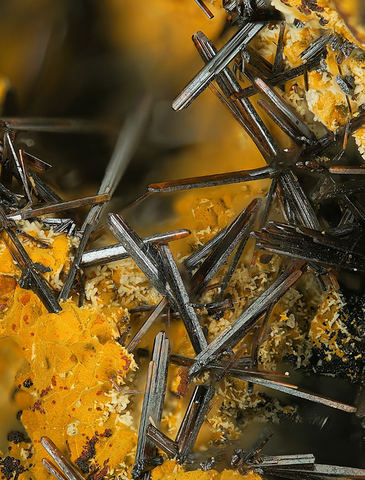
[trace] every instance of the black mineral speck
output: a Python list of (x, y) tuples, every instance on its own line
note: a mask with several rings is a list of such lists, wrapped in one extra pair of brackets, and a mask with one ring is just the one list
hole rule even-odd
[(147, 358), (149, 355), (149, 350), (145, 348), (138, 348), (136, 353), (137, 353), (138, 356), (142, 358)]
[(269, 264), (273, 257), (273, 255), (269, 254), (265, 254), (261, 255), (259, 260), (261, 264)]
[(75, 461), (75, 463), (80, 469), (83, 473), (89, 473), (90, 471), (90, 467), (88, 463), (88, 459), (89, 460), (95, 456), (96, 454), (95, 444), (99, 442), (99, 440), (96, 436), (96, 435), (91, 438), (83, 448), (83, 452), (81, 454)]
[(75, 462), (75, 463), (80, 469), (82, 473), (89, 473), (90, 469), (90, 468), (86, 459), (82, 458), (78, 458)]
[(17, 431), (11, 431), (7, 436), (8, 441), (13, 443), (16, 444), (23, 442), (30, 442), (30, 440), (23, 432)]
[(24, 471), (24, 467), (20, 464), (20, 460), (14, 458), (9, 456), (8, 456), (3, 459), (0, 459), (0, 466), (1, 472), (7, 480), (13, 479), (16, 480), (18, 479), (20, 474)]

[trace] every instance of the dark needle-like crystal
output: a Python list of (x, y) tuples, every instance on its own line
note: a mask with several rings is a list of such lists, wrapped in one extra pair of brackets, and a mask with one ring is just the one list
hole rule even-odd
[(197, 354), (199, 353), (207, 347), (207, 342), (204, 335), (197, 316), (194, 309), (189, 302), (189, 297), (185, 286), (173, 256), (169, 247), (166, 243), (159, 247), (166, 278), (176, 302), (176, 308), (180, 314), (191, 342), (194, 349)]
[(234, 249), (242, 239), (244, 237), (248, 235), (255, 222), (258, 211), (261, 205), (261, 199), (254, 199), (250, 204), (232, 223), (227, 229), (226, 233), (195, 273), (191, 279), (191, 286), (196, 296), (200, 296), (203, 291), (219, 270), (228, 258)]
[(5, 232), (6, 232), (6, 236), (2, 233), (2, 238), (9, 249), (14, 259), (22, 270), (22, 276), (19, 283), (25, 288), (32, 289), (42, 302), (50, 313), (58, 313), (61, 311), (61, 307), (48, 284), (40, 272), (40, 267), (35, 265), (12, 229), (13, 222), (7, 219), (4, 207), (1, 203), (0, 206), (0, 221)]
[[(138, 144), (138, 141), (143, 130), (146, 122), (149, 110), (149, 100), (145, 99), (140, 104), (136, 111), (127, 119), (126, 124), (119, 134), (115, 148), (98, 191), (98, 195), (109, 194), (111, 197), (115, 191), (130, 160)], [(77, 271), (79, 270), (82, 256), (92, 232), (96, 227), (103, 209), (106, 204), (96, 205), (91, 207), (85, 219), (81, 229), (83, 233), (80, 243), (75, 254), (74, 260), (67, 278), (59, 296), (60, 300), (66, 301), (69, 295)]]
[(281, 297), (295, 282), (301, 275), (301, 269), (304, 265), (304, 261), (297, 261), (283, 272), (279, 278), (253, 303), (247, 309), (234, 323), (220, 334), (214, 340), (205, 350), (195, 357), (194, 365), (190, 368), (189, 373), (190, 376), (197, 374), (200, 370), (213, 361), (221, 354), (232, 349), (246, 334), (257, 322), (261, 316), (274, 301), (278, 301)]
[(164, 332), (160, 332), (155, 339), (151, 361), (149, 366), (139, 428), (137, 449), (134, 466), (131, 473), (134, 479), (140, 477), (146, 470), (146, 465), (150, 465), (148, 460), (156, 457), (156, 449), (153, 443), (147, 437), (147, 429), (150, 422), (149, 418), (152, 417), (157, 427), (161, 420), (166, 390), (167, 372), (170, 350), (170, 344)]
[[(49, 437), (43, 436), (40, 441), (42, 445), (49, 454), (54, 460), (64, 475), (67, 480), (84, 480), (84, 478), (78, 471), (65, 457), (57, 447), (51, 440)], [(51, 463), (46, 460), (46, 467)]]
[(174, 110), (181, 110), (189, 106), (195, 98), (197, 98), (208, 86), (210, 82), (214, 80), (217, 75), (224, 69), (237, 54), (245, 43), (246, 45), (263, 27), (265, 23), (248, 23), (241, 28), (221, 49), (194, 78), (183, 90), (173, 102), (172, 106)]
[(177, 436), (175, 440), (179, 447), (179, 462), (184, 463), (188, 458), (194, 447), (198, 435), (208, 410), (211, 401), (215, 392), (214, 386), (208, 386), (200, 385), (195, 387), (193, 394), (179, 429)]

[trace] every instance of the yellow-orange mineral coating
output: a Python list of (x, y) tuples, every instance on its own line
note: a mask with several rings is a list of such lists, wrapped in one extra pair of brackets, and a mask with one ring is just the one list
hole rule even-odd
[[(88, 308), (80, 309), (71, 301), (64, 303), (60, 314), (49, 314), (39, 299), (32, 291), (21, 289), (13, 276), (2, 274), (0, 278), (0, 337), (12, 337), (16, 339), (28, 364), (18, 375), (15, 399), (22, 411), (21, 419), (33, 443), (29, 463), (33, 466), (23, 474), (23, 478), (42, 480), (50, 476), (41, 463), (41, 459), (48, 456), (40, 443), (41, 436), (49, 436), (64, 453), (69, 453), (74, 462), (91, 473), (100, 466), (104, 473), (123, 469), (136, 444), (136, 433), (130, 429), (131, 417), (124, 411), (129, 402), (128, 397), (115, 391), (110, 379), (120, 385), (124, 383), (126, 376), (136, 368), (134, 360), (115, 340), (118, 335), (115, 322), (106, 314)], [(54, 236), (52, 252), (29, 245), (27, 249), (33, 260), (50, 265), (57, 271), (59, 264), (69, 263), (69, 250), (62, 247), (70, 242), (65, 235)], [(5, 273), (14, 273), (18, 269), (5, 249), (1, 256)], [(23, 449), (30, 445), (22, 443), (12, 449), (13, 457), (17, 450), (23, 462), (29, 454)], [(119, 317), (123, 318), (124, 310), (120, 308)]]
[(180, 467), (176, 461), (167, 461), (161, 466), (154, 469), (151, 476), (151, 480), (208, 480), (212, 479), (217, 480), (239, 480), (261, 480), (260, 476), (252, 472), (247, 472), (247, 475), (242, 475), (236, 471), (226, 470), (220, 473), (214, 470), (210, 470), (206, 472), (200, 471), (196, 471), (184, 472), (181, 466)]

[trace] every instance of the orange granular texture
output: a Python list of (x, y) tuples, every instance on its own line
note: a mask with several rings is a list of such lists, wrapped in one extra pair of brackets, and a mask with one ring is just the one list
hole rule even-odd
[(41, 463), (41, 459), (48, 456), (40, 443), (41, 436), (49, 436), (64, 454), (69, 453), (72, 460), (80, 463), (88, 475), (99, 467), (107, 472), (116, 469), (134, 449), (137, 435), (125, 424), (122, 413), (129, 401), (125, 398), (119, 399), (110, 382), (111, 377), (121, 385), (129, 371), (136, 369), (134, 359), (114, 339), (117, 335), (115, 328), (107, 317), (93, 310), (80, 309), (72, 302), (64, 303), (60, 314), (49, 314), (34, 293), (20, 288), (12, 277), (0, 275), (0, 329), (0, 337), (14, 337), (17, 341), (29, 365), (18, 376), (16, 400), (24, 408), (21, 419), (33, 443), (34, 453), (30, 460), (32, 467), (21, 477), (36, 480), (50, 479), (51, 477)]
[(312, 107), (313, 112), (318, 116), (320, 120), (332, 130), (334, 130), (344, 125), (348, 117), (348, 109), (344, 103), (342, 103), (342, 95), (332, 93), (331, 91), (327, 91), (324, 95), (320, 95), (317, 103), (314, 105)]
[(320, 34), (319, 30), (315, 28), (310, 28), (305, 26), (300, 30), (299, 34), (297, 33), (298, 37), (295, 42), (291, 42), (287, 33), (285, 38), (284, 53), (285, 57), (291, 65), (295, 66), (299, 66), (302, 62), (300, 54), (308, 48), (311, 44)]
[(172, 460), (166, 462), (161, 466), (154, 469), (151, 476), (152, 480), (208, 480), (212, 479), (217, 480), (261, 480), (261, 478), (258, 474), (248, 471), (246, 475), (242, 475), (236, 470), (225, 470), (220, 473), (214, 470), (203, 471), (199, 470), (184, 472), (184, 470), (176, 461)]

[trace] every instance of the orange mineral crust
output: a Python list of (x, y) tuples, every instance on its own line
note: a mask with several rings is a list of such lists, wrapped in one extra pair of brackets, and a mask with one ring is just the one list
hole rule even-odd
[[(32, 468), (23, 475), (27, 478), (50, 478), (40, 461), (46, 455), (40, 443), (41, 436), (50, 436), (64, 452), (68, 451), (72, 459), (84, 471), (91, 472), (100, 466), (107, 471), (121, 468), (135, 447), (136, 435), (130, 428), (132, 421), (130, 414), (124, 412), (129, 402), (128, 397), (115, 391), (111, 383), (111, 379), (119, 385), (123, 384), (127, 375), (136, 370), (135, 362), (125, 349), (112, 339), (118, 334), (109, 317), (92, 310), (80, 309), (70, 301), (65, 304), (62, 312), (58, 315), (47, 313), (37, 297), (31, 292), (19, 288), (13, 278), (1, 275), (1, 299), (2, 303), (1, 336), (11, 336), (17, 339), (29, 365), (20, 372), (17, 378), (16, 400), (23, 411), (21, 419), (33, 443), (31, 460)], [(92, 457), (92, 465), (87, 464)]]
[(260, 476), (253, 472), (248, 471), (245, 475), (240, 475), (237, 471), (231, 470), (225, 470), (220, 473), (214, 470), (210, 470), (206, 472), (200, 471), (201, 470), (195, 471), (184, 472), (181, 466), (180, 466), (174, 461), (168, 461), (163, 464), (165, 465), (155, 468), (151, 477), (152, 480), (207, 480), (211, 479), (218, 480), (228, 480), (233, 478), (236, 480), (261, 480)]
[[(136, 434), (130, 427), (133, 419), (125, 410), (130, 398), (117, 392), (110, 381), (122, 386), (128, 374), (137, 369), (133, 357), (115, 341), (119, 334), (116, 318), (120, 321), (120, 327), (128, 320), (128, 312), (121, 307), (110, 307), (101, 312), (91, 308), (79, 309), (72, 300), (65, 303), (60, 314), (48, 313), (39, 298), (31, 291), (20, 288), (16, 279), (20, 273), (3, 241), (1, 251), (2, 273), (0, 279), (0, 305), (1, 311), (0, 338), (11, 337), (16, 340), (27, 363), (17, 375), (15, 401), (22, 411), (21, 420), (32, 442), (32, 447), (27, 442), (13, 447), (12, 456), (19, 450), (19, 459), (30, 468), (22, 475), (26, 478), (41, 479), (51, 476), (40, 462), (46, 453), (40, 443), (41, 436), (50, 436), (64, 452), (68, 452), (83, 471), (91, 473), (101, 465), (105, 472), (122, 467), (136, 444)], [(26, 226), (28, 235), (33, 235), (32, 239), (26, 236), (22, 240), (32, 260), (52, 269), (52, 276), (48, 274), (49, 282), (59, 289), (59, 273), (67, 271), (71, 256), (72, 245), (78, 242), (63, 234), (54, 235), (41, 229), (37, 222), (32, 225), (28, 222)], [(92, 458), (93, 466), (87, 463)]]

